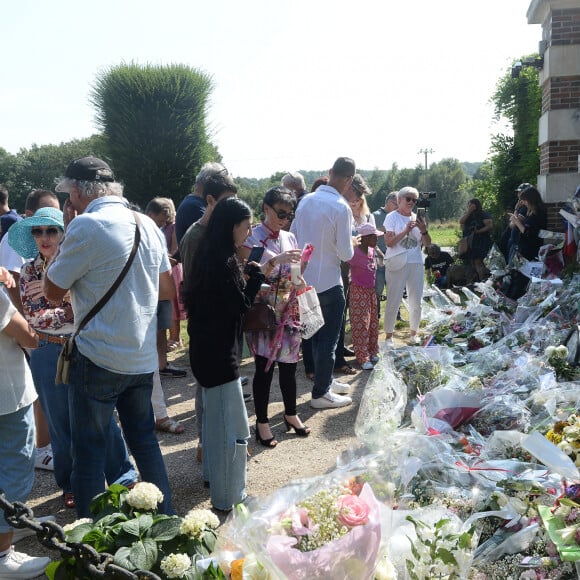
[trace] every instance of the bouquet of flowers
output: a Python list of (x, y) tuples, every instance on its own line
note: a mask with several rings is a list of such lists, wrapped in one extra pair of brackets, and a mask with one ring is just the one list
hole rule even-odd
[(250, 509), (236, 510), (220, 536), (220, 542), (228, 547), (235, 546), (246, 554), (253, 553), (265, 570), (270, 573), (272, 578), (304, 579), (319, 578), (370, 578), (374, 569), (381, 540), (381, 527), (379, 517), (379, 505), (370, 486), (356, 478), (342, 479), (336, 475), (300, 483), (283, 488), (268, 498), (257, 501)]
[[(137, 484), (130, 490), (121, 485), (113, 484), (103, 493), (95, 497), (91, 503), (91, 511), (94, 515), (93, 519), (85, 518), (65, 526), (66, 540), (70, 542), (82, 542), (91, 546), (98, 551), (112, 554), (114, 563), (128, 570), (149, 570), (163, 578), (193, 578), (196, 573), (194, 561), (197, 557), (206, 557), (212, 552), (216, 541), (216, 529), (219, 525), (219, 519), (209, 510), (191, 510), (184, 518), (157, 514), (157, 506), (163, 499), (163, 494), (154, 484), (143, 482)], [(50, 563), (45, 572), (50, 580), (65, 578), (80, 579), (90, 578), (82, 563), (71, 557)], [(212, 572), (216, 578), (225, 578), (219, 569)]]

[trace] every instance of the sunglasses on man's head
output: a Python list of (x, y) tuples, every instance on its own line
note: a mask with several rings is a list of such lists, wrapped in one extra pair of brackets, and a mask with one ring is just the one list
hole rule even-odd
[(38, 238), (46, 235), (50, 237), (54, 237), (58, 235), (61, 230), (55, 227), (49, 227), (47, 228), (32, 228), (31, 233), (34, 238)]

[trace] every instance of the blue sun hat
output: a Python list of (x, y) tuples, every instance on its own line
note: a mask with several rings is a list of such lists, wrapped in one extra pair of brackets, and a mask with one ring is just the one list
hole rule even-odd
[(33, 259), (38, 253), (38, 248), (31, 231), (33, 227), (44, 226), (46, 227), (55, 226), (64, 231), (63, 213), (61, 210), (51, 207), (40, 208), (33, 216), (32, 216), (19, 221), (12, 225), (7, 233), (8, 239), (8, 244), (21, 256), (26, 259)]

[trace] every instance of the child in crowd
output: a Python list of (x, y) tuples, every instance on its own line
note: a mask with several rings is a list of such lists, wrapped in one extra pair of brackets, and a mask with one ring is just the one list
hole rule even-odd
[(447, 271), (450, 265), (454, 263), (454, 259), (448, 252), (442, 251), (440, 247), (436, 244), (432, 244), (427, 247), (427, 256), (425, 260), (425, 270), (433, 275), (435, 285), (440, 288), (448, 288), (447, 275)]
[(350, 296), (350, 318), (354, 350), (357, 361), (363, 370), (371, 370), (378, 359), (378, 325), (377, 302), (375, 292), (376, 266), (375, 253), (378, 237), (385, 234), (377, 229), (373, 224), (366, 222), (358, 227), (358, 233), (361, 237), (360, 245), (355, 250), (354, 255), (350, 262), (351, 277)]

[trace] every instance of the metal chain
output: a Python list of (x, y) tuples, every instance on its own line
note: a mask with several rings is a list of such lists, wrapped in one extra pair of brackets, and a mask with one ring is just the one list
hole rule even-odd
[(83, 568), (89, 577), (112, 579), (120, 578), (130, 580), (144, 579), (149, 580), (162, 580), (159, 576), (150, 571), (138, 570), (132, 572), (115, 564), (113, 555), (105, 552), (99, 553), (90, 545), (74, 542), (67, 542), (63, 528), (53, 521), (38, 522), (34, 517), (33, 511), (23, 503), (17, 502), (12, 503), (7, 500), (4, 493), (0, 493), (0, 507), (4, 512), (6, 522), (15, 528), (28, 528), (35, 532), (39, 542), (47, 548), (59, 551), (63, 558), (73, 557)]

